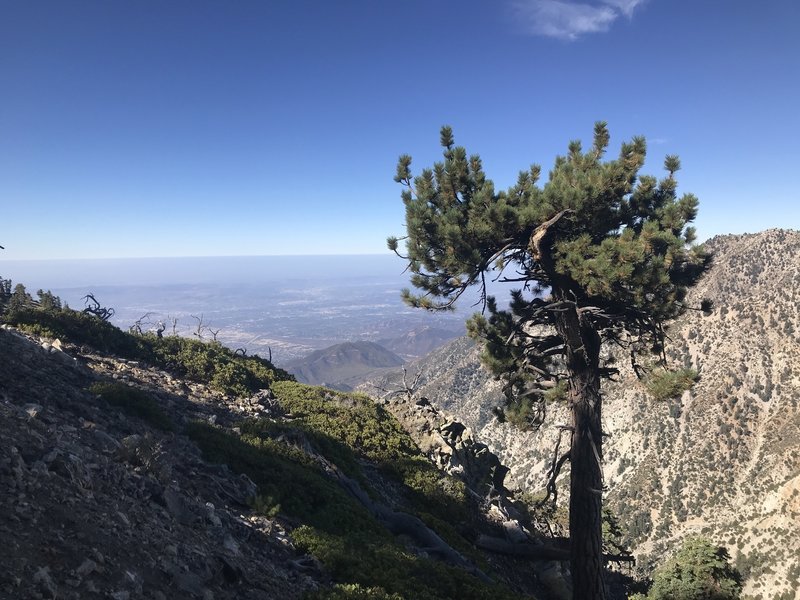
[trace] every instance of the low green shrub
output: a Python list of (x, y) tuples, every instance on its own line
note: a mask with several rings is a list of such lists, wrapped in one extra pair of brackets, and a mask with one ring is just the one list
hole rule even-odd
[(108, 322), (89, 314), (61, 307), (59, 298), (43, 291), (39, 297), (46, 301), (38, 305), (30, 301), (8, 302), (9, 306), (1, 320), (30, 333), (90, 347), (99, 351), (127, 359), (145, 361), (157, 367), (169, 370), (182, 377), (209, 385), (220, 392), (237, 396), (245, 396), (269, 387), (274, 381), (294, 379), (288, 372), (257, 356), (240, 356), (216, 342), (205, 343), (199, 340), (173, 336), (160, 338), (153, 334), (137, 335), (125, 332)]
[(289, 373), (272, 365), (268, 360), (255, 356), (239, 356), (218, 342), (209, 342), (174, 336), (159, 338), (151, 334), (146, 334), (140, 338), (149, 351), (153, 363), (157, 366), (171, 370), (178, 375), (194, 381), (210, 384), (214, 389), (230, 395), (245, 396), (262, 389), (269, 388), (273, 382), (293, 378)]
[(175, 429), (175, 425), (153, 397), (141, 390), (122, 383), (110, 382), (96, 382), (90, 386), (90, 392), (100, 397), (108, 403), (121, 409), (128, 415), (139, 418), (164, 431), (171, 431)]
[(26, 306), (15, 310), (10, 310), (4, 317), (5, 321), (27, 332), (51, 338), (57, 338), (78, 345), (87, 345), (99, 351), (116, 355), (123, 358), (136, 360), (147, 358), (148, 354), (147, 349), (142, 340), (123, 331), (111, 324), (91, 315), (69, 309), (50, 309), (33, 306)]
[(681, 549), (663, 565), (655, 571), (653, 585), (647, 596), (647, 600), (693, 600), (698, 599), (737, 600), (741, 597), (742, 585), (742, 576), (729, 561), (729, 556), (725, 548), (716, 546), (706, 539), (699, 537), (691, 537), (686, 539)]
[(683, 392), (692, 388), (695, 383), (699, 380), (699, 374), (696, 370), (683, 368), (675, 371), (671, 371), (664, 369), (659, 369), (654, 371), (646, 378), (645, 383), (646, 389), (653, 398), (658, 401), (665, 401), (671, 399), (679, 398)]
[[(291, 425), (302, 424), (304, 431), (320, 436), (325, 440), (336, 440), (356, 456), (375, 462), (386, 474), (407, 487), (408, 499), (417, 511), (429, 513), (452, 522), (467, 519), (467, 494), (463, 482), (440, 471), (423, 455), (410, 436), (390, 413), (364, 394), (336, 392), (324, 388), (287, 381), (273, 383), (272, 389), (284, 409), (296, 418)], [(332, 454), (328, 457), (346, 469), (352, 464), (353, 458), (342, 457), (343, 447), (334, 445), (326, 450)], [(325, 453), (325, 445), (332, 443), (323, 441), (317, 449)], [(259, 425), (255, 427), (271, 427)]]
[(322, 590), (305, 596), (305, 600), (406, 600), (398, 594), (390, 594), (381, 588), (375, 587), (363, 587), (357, 584), (337, 584), (333, 588), (326, 590)]
[[(292, 436), (305, 436), (316, 452), (322, 452), (319, 442), (325, 435), (299, 420), (271, 429), (263, 420), (241, 423), (241, 436), (236, 436), (206, 423), (192, 423), (187, 428), (188, 435), (197, 443), (207, 460), (225, 463), (236, 472), (247, 474), (258, 486), (259, 496), (253, 500), (254, 509), (272, 517), (280, 513), (304, 523), (291, 533), (298, 548), (320, 560), (340, 586), (319, 593), (312, 598), (353, 598), (441, 600), (460, 598), (467, 600), (510, 599), (514, 597), (503, 587), (486, 584), (463, 571), (411, 553), (396, 541), (367, 510), (326, 475), (314, 459), (298, 448), (288, 444)], [(466, 543), (451, 526), (444, 527), (438, 519), (429, 515), (420, 516), (454, 546), (464, 549)], [(354, 450), (332, 438), (328, 447), (343, 455)], [(281, 435), (283, 441), (272, 439), (269, 434)], [(320, 388), (317, 393), (327, 393)]]
[[(512, 593), (502, 585), (485, 583), (459, 569), (413, 554), (395, 542), (389, 542), (355, 534), (344, 536), (327, 533), (304, 526), (293, 531), (292, 536), (299, 549), (314, 556), (324, 564), (338, 583), (347, 583), (355, 586), (346, 593), (356, 593), (371, 587), (376, 598), (398, 597), (409, 600), (520, 600), (521, 596)], [(322, 598), (370, 598), (374, 596), (323, 595)]]

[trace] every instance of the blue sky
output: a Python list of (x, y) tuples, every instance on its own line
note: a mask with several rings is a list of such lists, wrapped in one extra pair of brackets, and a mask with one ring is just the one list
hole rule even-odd
[(244, 1), (0, 1), (0, 245), (0, 260), (48, 258), (381, 253), (388, 234), (403, 234), (403, 209), (393, 175), (398, 154), (411, 153), (417, 170), (439, 158), (438, 131), (441, 124), (453, 125), (457, 142), (482, 155), (487, 173), (501, 189), (513, 184), (517, 172), (535, 161), (547, 169), (571, 139), (589, 139), (595, 120), (609, 121), (613, 154), (620, 142), (640, 133), (649, 139), (649, 157), (644, 172), (660, 174), (664, 154), (681, 155), (680, 190), (700, 196), (699, 238), (779, 227), (800, 229), (800, 204), (795, 183), (800, 154), (800, 4), (795, 1), (568, 0)]

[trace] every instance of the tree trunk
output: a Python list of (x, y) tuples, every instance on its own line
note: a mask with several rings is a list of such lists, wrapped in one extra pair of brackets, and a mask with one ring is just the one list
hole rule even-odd
[(598, 333), (590, 324), (583, 322), (575, 308), (563, 312), (556, 325), (565, 343), (567, 351), (566, 361), (570, 379), (570, 389), (569, 398), (572, 416), (573, 433), (570, 454), (571, 467), (569, 516), (570, 524), (570, 555), (574, 600), (603, 600), (605, 596), (602, 559), (602, 442), (599, 364), (600, 340)]

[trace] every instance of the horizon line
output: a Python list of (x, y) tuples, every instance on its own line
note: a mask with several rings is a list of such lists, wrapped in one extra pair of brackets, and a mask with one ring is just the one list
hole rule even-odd
[(384, 253), (351, 253), (329, 254), (252, 254), (230, 255), (188, 255), (166, 256), (130, 256), (96, 257), (20, 258), (0, 258), (0, 264), (14, 262), (47, 262), (70, 261), (97, 261), (120, 260), (152, 260), (175, 259), (203, 259), (226, 258), (315, 258), (342, 257), (363, 257), (396, 256), (389, 250)]

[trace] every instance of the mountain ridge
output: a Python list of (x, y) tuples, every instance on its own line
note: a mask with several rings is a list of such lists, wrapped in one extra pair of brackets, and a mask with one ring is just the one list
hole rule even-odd
[[(668, 365), (672, 368), (695, 368), (701, 380), (681, 397), (659, 403), (652, 400), (624, 357), (619, 358), (620, 379), (604, 386), (604, 428), (609, 434), (604, 450), (607, 505), (616, 512), (641, 565), (648, 570), (689, 534), (706, 534), (727, 547), (746, 576), (745, 598), (800, 598), (800, 526), (800, 268), (800, 231), (774, 229), (754, 234), (716, 236), (704, 245), (716, 255), (709, 271), (690, 292), (686, 303), (699, 306), (702, 298), (711, 298), (716, 306), (709, 316), (690, 310), (668, 328)], [(479, 365), (479, 347), (464, 337), (407, 366), (410, 374), (420, 373), (418, 393), (457, 416), (512, 469), (508, 480), (525, 489), (542, 489), (559, 425), (570, 423), (564, 407), (550, 406), (547, 424), (537, 433), (522, 433), (496, 420), (491, 409), (504, 401), (499, 383)], [(372, 384), (386, 387), (397, 373)]]
[(287, 362), (284, 366), (287, 370), (294, 374), (298, 381), (313, 385), (321, 385), (345, 391), (352, 389), (351, 380), (356, 380), (373, 371), (403, 365), (405, 360), (376, 342), (364, 341), (352, 341), (337, 344), (312, 352), (305, 357)]

